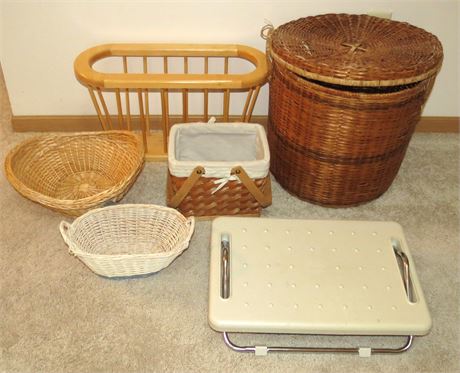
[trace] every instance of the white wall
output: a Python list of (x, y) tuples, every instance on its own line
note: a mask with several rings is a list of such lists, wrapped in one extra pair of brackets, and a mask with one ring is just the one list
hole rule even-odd
[(1, 64), (3, 53), (3, 39), (4, 41), (3, 32), (3, 18), (4, 20), (3, 11), (3, 4), (1, 0), (0, 1), (0, 62)]
[[(14, 115), (67, 115), (94, 114), (87, 92), (73, 77), (73, 60), (82, 50), (98, 44), (110, 42), (145, 42), (236, 43), (246, 44), (264, 50), (264, 41), (258, 36), (266, 18), (276, 26), (300, 17), (330, 12), (364, 13), (377, 10), (392, 11), (394, 20), (408, 21), (437, 35), (443, 44), (445, 53), (444, 64), (424, 113), (428, 116), (459, 116), (459, 80), (458, 0), (433, 0), (429, 1), (403, 0), (378, 1), (374, 0), (351, 1), (329, 0), (301, 1), (264, 0), (240, 1), (221, 0), (207, 1), (131, 1), (127, 0), (111, 1), (11, 1), (5, 0), (1, 2), (0, 21), (0, 55)], [(266, 114), (268, 90), (265, 86), (255, 110), (255, 114)]]

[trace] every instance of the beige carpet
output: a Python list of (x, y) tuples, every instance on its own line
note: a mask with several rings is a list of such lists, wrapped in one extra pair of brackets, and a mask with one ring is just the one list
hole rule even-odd
[[(9, 186), (2, 171), (0, 175), (0, 275), (0, 372), (288, 372), (459, 372), (459, 364), (459, 143), (456, 134), (415, 134), (399, 175), (388, 192), (378, 200), (360, 207), (345, 209), (327, 209), (297, 200), (274, 183), (272, 206), (264, 211), (263, 216), (317, 219), (347, 219), (392, 220), (399, 222), (404, 228), (433, 319), (433, 329), (428, 336), (416, 338), (412, 349), (405, 354), (388, 356), (376, 355), (366, 359), (351, 355), (325, 354), (273, 354), (266, 357), (235, 353), (225, 346), (219, 333), (214, 332), (207, 324), (208, 257), (210, 230), (210, 222), (198, 222), (191, 247), (169, 267), (156, 275), (136, 279), (112, 280), (96, 276), (77, 259), (69, 255), (57, 228), (63, 217), (23, 198)], [(138, 180), (123, 202), (165, 204), (165, 164), (148, 164)], [(282, 342), (295, 344), (354, 345), (354, 340), (347, 337), (270, 337), (239, 335), (233, 339), (242, 344), (265, 340), (272, 344)], [(11, 133), (8, 101), (2, 84), (1, 90), (0, 152), (2, 160), (11, 146), (32, 135)], [(386, 337), (374, 342), (389, 345), (401, 343), (401, 338)], [(368, 346), (369, 340), (365, 338), (359, 341)]]

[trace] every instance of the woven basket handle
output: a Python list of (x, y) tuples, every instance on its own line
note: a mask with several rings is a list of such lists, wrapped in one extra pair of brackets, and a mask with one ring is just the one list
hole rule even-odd
[(203, 167), (197, 165), (194, 169), (190, 175), (177, 192), (172, 198), (169, 202), (168, 205), (171, 207), (177, 208), (186, 196), (187, 196), (191, 189), (205, 171)]
[(69, 251), (72, 254), (74, 254), (73, 250), (71, 248), (71, 241), (69, 236), (68, 235), (68, 230), (70, 229), (71, 225), (71, 224), (65, 221), (61, 221), (60, 225), (59, 226), (60, 232), (66, 244), (68, 245)]
[(192, 216), (187, 218), (187, 224), (189, 228), (189, 231), (185, 242), (186, 242), (188, 246), (188, 244), (194, 231), (195, 225), (195, 218)]
[(271, 35), (274, 31), (274, 27), (272, 23), (267, 21), (265, 22), (267, 22), (262, 28), (260, 32), (260, 36), (265, 40), (266, 40), (266, 58), (268, 69), (268, 75), (270, 78), (271, 74), (272, 66), (271, 51), (270, 53), (271, 45)]
[(254, 182), (248, 175), (244, 169), (240, 165), (232, 169), (231, 173), (237, 176), (239, 179), (245, 186), (253, 196), (260, 204), (263, 208), (271, 205), (272, 201), (271, 190), (271, 182), (268, 176), (267, 186), (264, 194), (257, 186)]

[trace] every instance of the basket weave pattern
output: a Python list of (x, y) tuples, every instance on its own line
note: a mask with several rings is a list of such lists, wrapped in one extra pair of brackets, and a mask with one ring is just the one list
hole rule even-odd
[(113, 199), (120, 200), (135, 180), (143, 165), (143, 146), (134, 134), (124, 131), (109, 131), (105, 132), (84, 133), (68, 135), (48, 135), (35, 137), (20, 144), (9, 153), (5, 161), (6, 176), (14, 188), (25, 197), (53, 210), (72, 216), (78, 216), (92, 208), (98, 207), (108, 200)]
[(398, 172), (423, 107), (431, 91), (442, 60), (442, 46), (434, 35), (408, 24), (366, 16), (329, 14), (301, 19), (282, 25), (271, 34), (268, 41), (268, 47), (272, 62), (270, 85), (268, 138), (272, 155), (270, 169), (280, 184), (298, 197), (321, 205), (339, 207), (357, 205), (377, 198), (387, 190)]
[(427, 91), (431, 88), (431, 80), (424, 81), (411, 88), (396, 92), (380, 94), (379, 93), (367, 94), (335, 90), (300, 78), (291, 72), (279, 68), (277, 64), (273, 65), (271, 85), (273, 91), (270, 101), (270, 118), (276, 125), (278, 133), (290, 141), (308, 149), (312, 154), (337, 159), (347, 158), (356, 160), (356, 158), (364, 159), (382, 155), (405, 146), (410, 139), (413, 130), (419, 119)]
[(442, 46), (436, 36), (410, 24), (366, 15), (326, 14), (318, 16), (303, 18), (286, 23), (274, 31), (271, 40), (272, 57), (279, 62), (289, 65), (291, 70), (300, 75), (308, 78), (352, 86), (391, 86), (420, 81), (435, 74), (439, 70), (443, 55)]
[(350, 160), (341, 159), (322, 159), (307, 153), (299, 147), (276, 134), (275, 130), (269, 130), (268, 135), (271, 151), (281, 153), (284, 157), (272, 157), (271, 170), (280, 184), (286, 189), (293, 192), (301, 199), (325, 206), (336, 207), (351, 206), (377, 198), (389, 188), (400, 167), (407, 149), (407, 145), (390, 154), (380, 157), (354, 162)]
[[(244, 184), (237, 180), (232, 181), (228, 181), (224, 187), (214, 193), (212, 192), (216, 187), (216, 178), (207, 178), (201, 177), (195, 184), (179, 205), (178, 210), (186, 216), (201, 216), (206, 217), (232, 215), (260, 216), (262, 206), (249, 191)], [(168, 204), (172, 197), (176, 194), (187, 179), (186, 177), (178, 177), (171, 175), (168, 171), (167, 192)], [(254, 179), (254, 183), (259, 189), (264, 194), (268, 192), (270, 180), (268, 175), (264, 178)]]
[(187, 219), (177, 211), (169, 208), (154, 205), (126, 204), (128, 205), (111, 206), (90, 211), (70, 224), (66, 222), (62, 222), (60, 227), (63, 238), (69, 247), (69, 251), (85, 263), (91, 270), (100, 275), (108, 277), (114, 277), (140, 275), (156, 272), (166, 267), (187, 248), (194, 229), (194, 218)]
[(271, 171), (280, 184), (300, 198), (319, 204), (329, 206), (349, 206), (375, 199), (386, 191), (391, 184), (399, 169), (415, 127), (419, 120), (425, 97), (431, 88), (433, 79), (422, 82), (410, 89), (387, 94), (367, 94), (347, 92), (343, 94), (331, 94), (331, 89), (299, 78), (293, 73), (280, 70), (275, 62), (272, 72), (270, 100), (270, 122), (268, 130), (268, 140), (272, 154)]

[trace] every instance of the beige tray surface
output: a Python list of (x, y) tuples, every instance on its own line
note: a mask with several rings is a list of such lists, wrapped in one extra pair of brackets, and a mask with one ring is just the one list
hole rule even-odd
[[(223, 217), (213, 221), (211, 245), (209, 296), (209, 321), (212, 328), (219, 331), (238, 332), (370, 335), (425, 335), (431, 327), (431, 319), (404, 236), (401, 225), (391, 222), (296, 220)], [(229, 234), (231, 243), (230, 256), (230, 296), (227, 300), (220, 297), (220, 240), (223, 233)], [(392, 238), (398, 239), (411, 264), (410, 270), (416, 299), (413, 303), (408, 300), (391, 242)]]

